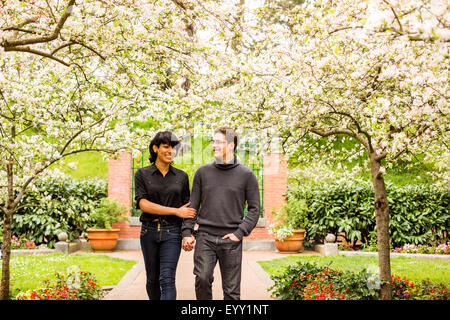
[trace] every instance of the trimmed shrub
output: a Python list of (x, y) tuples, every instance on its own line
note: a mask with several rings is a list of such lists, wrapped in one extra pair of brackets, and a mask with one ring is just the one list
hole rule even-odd
[(13, 215), (12, 233), (33, 241), (38, 245), (45, 244), (52, 249), (56, 242), (58, 233), (62, 231), (67, 232), (69, 241), (78, 238), (86, 229), (91, 219), (91, 214), (100, 199), (107, 196), (107, 184), (105, 180), (95, 179), (90, 179), (78, 181), (68, 177), (64, 179), (53, 179), (39, 180), (35, 182), (36, 190), (31, 192), (27, 193), (19, 204), (20, 210)]
[(127, 210), (126, 206), (122, 205), (115, 199), (111, 201), (108, 197), (100, 199), (100, 200), (91, 215), (91, 221), (90, 228), (97, 229), (111, 229), (113, 224), (124, 220), (129, 221), (129, 218), (124, 214)]
[[(371, 238), (376, 234), (375, 221), (373, 188), (370, 182), (352, 181), (340, 184), (335, 183), (316, 185), (290, 185), (286, 196), (288, 200), (292, 198), (299, 199), (305, 199), (308, 206), (308, 220), (306, 240), (313, 240), (321, 243), (328, 233), (338, 234), (343, 232), (347, 241), (355, 243), (359, 240), (364, 243), (368, 243)], [(390, 209), (390, 234), (393, 247), (400, 247), (406, 244), (428, 244), (434, 242), (445, 243), (448, 239), (448, 231), (450, 227), (450, 189), (443, 190), (434, 186), (424, 185), (409, 185), (400, 187), (387, 183), (387, 193)]]

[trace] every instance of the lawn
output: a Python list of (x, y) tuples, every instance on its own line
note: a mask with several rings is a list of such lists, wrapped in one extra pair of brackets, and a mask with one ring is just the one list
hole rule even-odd
[[(270, 275), (277, 275), (282, 273), (285, 267), (289, 265), (295, 264), (299, 261), (304, 261), (315, 262), (319, 264), (330, 264), (331, 269), (347, 270), (356, 272), (365, 268), (374, 273), (378, 270), (378, 257), (364, 257), (358, 256), (354, 257), (342, 256), (329, 256), (331, 257), (317, 256), (291, 255), (283, 258), (266, 261), (258, 261), (262, 268)], [(408, 279), (416, 282), (426, 278), (435, 283), (442, 283), (450, 287), (450, 261), (432, 260), (427, 260), (404, 257), (391, 257), (391, 273)]]
[(55, 272), (65, 273), (71, 268), (78, 268), (82, 271), (88, 271), (94, 274), (100, 286), (107, 286), (116, 285), (129, 270), (135, 265), (136, 261), (117, 258), (102, 255), (85, 253), (81, 254), (64, 254), (57, 253), (46, 255), (15, 255), (11, 256), (10, 268), (11, 272), (11, 292), (14, 296), (20, 291), (25, 291), (42, 287), (44, 279), (55, 279)]
[[(103, 179), (107, 179), (108, 175), (108, 161), (103, 159), (103, 154), (99, 152), (83, 152), (81, 153), (72, 155), (65, 157), (65, 164), (57, 163), (52, 166), (52, 168), (59, 168), (63, 172), (70, 175), (77, 180), (81, 180), (93, 177), (97, 177)], [(76, 167), (77, 168), (73, 169), (68, 165), (70, 163), (75, 163)]]

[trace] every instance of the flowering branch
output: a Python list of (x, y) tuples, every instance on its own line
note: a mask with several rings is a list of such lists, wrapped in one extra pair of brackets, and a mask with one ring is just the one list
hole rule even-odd
[(42, 56), (43, 57), (49, 58), (58, 62), (68, 67), (70, 64), (56, 57), (51, 54), (41, 51), (33, 49), (32, 49), (29, 47), (21, 47), (17, 46), (15, 47), (5, 47), (4, 50), (5, 52), (9, 51), (13, 51), (24, 52), (30, 53)]
[[(66, 10), (62, 16), (55, 29), (51, 35), (47, 36), (38, 37), (21, 40), (11, 41), (5, 40), (2, 45), (6, 48), (7, 47), (14, 47), (26, 45), (31, 44), (35, 44), (39, 43), (50, 42), (56, 39), (59, 35), (61, 30), (72, 11), (73, 5), (75, 4), (75, 0), (70, 0)], [(29, 20), (26, 21), (29, 22)]]
[[(47, 53), (39, 50), (33, 49), (27, 45), (50, 42), (58, 38), (62, 29), (64, 25), (71, 13), (76, 0), (70, 0), (70, 1), (65, 11), (60, 20), (56, 26), (52, 34), (47, 36), (40, 36), (26, 39), (18, 40), (13, 40), (13, 41), (5, 39), (0, 45), (4, 47), (5, 52), (10, 51), (14, 51), (25, 52), (34, 54), (49, 58), (58, 62), (66, 66), (70, 66), (70, 64), (66, 62), (61, 59), (54, 56), (53, 53)], [(22, 30), (22, 27), (27, 24), (31, 23), (35, 21), (34, 19), (28, 19), (16, 27), (10, 27), (3, 30), (12, 30), (25, 32), (30, 33), (34, 32)]]
[(360, 135), (349, 129), (343, 128), (338, 128), (332, 129), (328, 131), (324, 131), (313, 127), (308, 130), (314, 133), (323, 137), (327, 137), (332, 135), (345, 134), (350, 136), (356, 139), (363, 144), (365, 148), (369, 151), (372, 149), (369, 145), (368, 141), (367, 141)]

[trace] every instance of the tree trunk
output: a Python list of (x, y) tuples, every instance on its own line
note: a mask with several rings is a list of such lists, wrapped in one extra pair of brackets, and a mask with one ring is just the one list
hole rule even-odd
[(12, 219), (13, 211), (7, 209), (5, 212), (3, 226), (3, 232), (2, 255), (2, 274), (0, 290), (0, 300), (9, 300), (9, 295), (10, 289), (9, 291), (10, 281), (10, 259), (11, 249), (12, 227)]
[(387, 199), (385, 183), (382, 175), (380, 171), (381, 161), (376, 159), (374, 154), (370, 155), (372, 179), (374, 190), (374, 194), (375, 202), (374, 202), (376, 221), (378, 248), (378, 258), (379, 262), (381, 286), (380, 297), (383, 300), (391, 300), (392, 298), (391, 278), (390, 255), (389, 220), (389, 207)]
[[(2, 256), (2, 275), (0, 287), (0, 300), (9, 300), (10, 284), (10, 259), (11, 249), (12, 227), (12, 219), (15, 207), (14, 202), (14, 181), (13, 166), (14, 160), (10, 158), (10, 162), (6, 165), (7, 177), (7, 183), (8, 195), (4, 209), (3, 233)], [(15, 138), (15, 129), (13, 126), (12, 131), (12, 137)]]

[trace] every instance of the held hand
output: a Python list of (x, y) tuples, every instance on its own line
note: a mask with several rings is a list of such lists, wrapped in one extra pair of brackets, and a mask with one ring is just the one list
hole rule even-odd
[(233, 241), (239, 242), (240, 240), (240, 239), (236, 237), (233, 233), (228, 233), (230, 234), (226, 234), (225, 237), (224, 235), (222, 239), (226, 239), (229, 238)]
[(191, 251), (194, 247), (195, 249), (195, 238), (192, 236), (188, 237), (183, 237), (182, 244), (182, 246), (183, 250), (187, 251)]
[(189, 201), (188, 203), (177, 209), (176, 216), (180, 217), (181, 218), (193, 218), (195, 217), (197, 212), (196, 209), (190, 208), (187, 207), (191, 204), (190, 203)]

